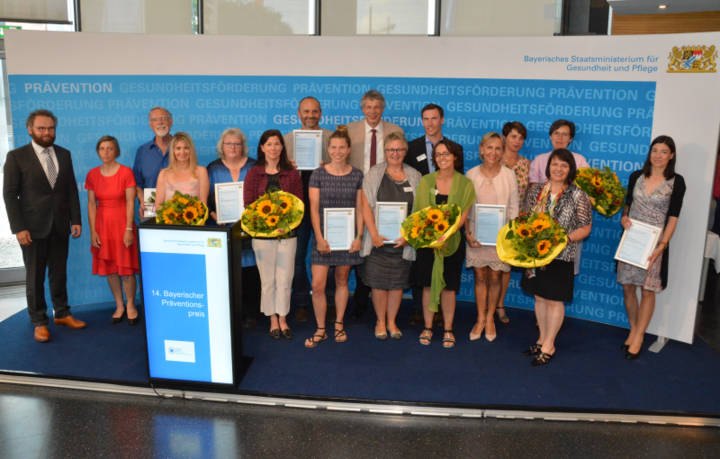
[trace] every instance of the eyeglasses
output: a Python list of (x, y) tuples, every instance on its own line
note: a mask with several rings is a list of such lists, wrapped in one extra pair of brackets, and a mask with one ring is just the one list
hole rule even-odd
[(556, 137), (558, 137), (569, 138), (571, 134), (563, 132), (555, 131), (552, 135)]
[(222, 144), (228, 148), (232, 148), (232, 147), (236, 148), (240, 148), (242, 145), (242, 143), (234, 143), (226, 142)]
[(152, 118), (151, 117), (150, 122), (162, 122), (173, 119), (170, 117), (161, 117), (159, 118)]
[(54, 126), (52, 127), (36, 127), (34, 126), (32, 127), (42, 133), (49, 132), (54, 132), (56, 128)]
[(448, 152), (443, 152), (445, 153), (436, 153), (435, 156), (436, 158), (440, 158), (452, 156), (452, 153)]
[(404, 148), (400, 148), (398, 149), (386, 149), (385, 152), (389, 154), (393, 154), (397, 153), (398, 154), (402, 154), (406, 152), (406, 149)]

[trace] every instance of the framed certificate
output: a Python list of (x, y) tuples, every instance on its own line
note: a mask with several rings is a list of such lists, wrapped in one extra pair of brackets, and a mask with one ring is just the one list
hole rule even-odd
[(318, 130), (293, 130), (294, 159), (298, 170), (313, 170), (319, 167), (322, 157), (322, 145), (323, 147), (322, 131)]
[(144, 204), (145, 208), (144, 215), (145, 218), (156, 217), (156, 188), (143, 188), (144, 198)]
[(217, 223), (235, 223), (240, 219), (244, 209), (243, 186), (245, 182), (229, 182), (227, 183), (219, 183), (215, 184), (215, 195), (216, 207)]
[(507, 207), (503, 205), (493, 205), (475, 204), (475, 237), (482, 245), (493, 246), (497, 246), (497, 236), (501, 229), (505, 224)]
[(622, 237), (614, 258), (617, 260), (639, 267), (643, 269), (647, 269), (649, 263), (648, 258), (657, 246), (662, 229), (631, 219), (632, 225), (630, 229), (625, 230)]
[(401, 237), (401, 225), (407, 216), (408, 206), (407, 202), (377, 202), (374, 216), (378, 234), (389, 239), (388, 241), (384, 241), (385, 244), (396, 244), (395, 241)]
[(354, 239), (355, 233), (355, 208), (326, 208), (324, 211), (324, 236), (330, 246), (330, 251), (340, 251), (349, 250)]

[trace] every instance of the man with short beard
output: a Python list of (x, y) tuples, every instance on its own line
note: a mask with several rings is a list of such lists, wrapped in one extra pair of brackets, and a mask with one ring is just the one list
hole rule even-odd
[(161, 170), (169, 166), (169, 158), (168, 151), (172, 137), (170, 133), (173, 123), (172, 116), (169, 111), (162, 107), (156, 107), (149, 111), (149, 125), (155, 134), (153, 140), (142, 145), (137, 150), (133, 170), (136, 183), (136, 194), (140, 204), (139, 213), (141, 218), (145, 218), (144, 193), (144, 188), (156, 188), (158, 176)]
[(47, 326), (49, 322), (44, 286), (46, 268), (48, 272), (50, 290), (54, 313), (54, 325), (77, 329), (84, 328), (87, 324), (72, 317), (68, 303), (67, 286), (67, 263), (70, 233), (75, 239), (81, 235), (81, 215), (78, 188), (69, 151), (54, 144), (57, 119), (51, 111), (37, 110), (29, 115), (26, 125), (33, 142), (8, 153), (4, 169), (4, 185), (3, 194), (11, 230), (21, 245), (26, 272), (26, 295), (30, 319), (35, 328), (34, 337), (37, 342), (46, 342), (51, 338)]
[[(296, 307), (296, 318), (300, 323), (309, 321), (308, 309), (312, 307), (311, 288), (307, 273), (306, 260), (312, 229), (312, 225), (310, 220), (309, 185), (312, 170), (300, 170), (303, 186), (303, 192), (305, 208), (305, 213), (301, 225), (297, 228), (296, 233), (298, 238), (295, 262), (295, 272), (292, 285), (291, 303)], [(319, 122), (322, 117), (321, 103), (313, 97), (306, 97), (299, 102), (297, 117), (301, 123), (300, 130), (321, 130), (323, 136), (322, 157), (323, 163), (331, 162), (328, 152), (329, 137), (332, 135), (332, 131), (319, 127)], [(293, 130), (283, 136), (288, 156), (294, 162), (294, 147)], [(328, 296), (328, 307), (332, 307), (334, 303), (334, 286), (329, 284), (325, 291)]]

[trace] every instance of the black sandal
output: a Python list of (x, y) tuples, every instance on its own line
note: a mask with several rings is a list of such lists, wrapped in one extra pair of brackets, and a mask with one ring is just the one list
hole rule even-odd
[[(346, 342), (347, 340), (347, 336), (346, 332), (344, 328), (344, 324), (343, 322), (335, 322), (335, 324), (338, 324), (343, 325), (343, 328), (340, 330), (335, 330), (335, 334), (334, 336), (335, 342), (341, 343), (342, 342)], [(345, 339), (340, 340), (337, 338), (339, 338), (343, 337), (344, 335)]]
[(281, 333), (279, 328), (275, 328), (277, 329), (272, 329), (270, 332), (271, 337), (276, 340), (279, 340), (281, 336)]
[[(323, 330), (323, 334), (316, 334), (309, 338), (310, 344), (308, 344), (306, 340), (305, 347), (308, 348), (313, 348), (317, 346), (320, 342), (325, 340), (326, 338), (327, 340), (327, 334), (324, 330), (326, 329), (324, 328), (319, 328), (318, 326), (318, 330)], [(319, 339), (314, 339), (319, 336)]]
[(291, 340), (293, 336), (292, 332), (290, 328), (287, 328), (283, 330), (282, 329), (281, 333), (284, 338), (288, 340)]
[(542, 344), (534, 344), (527, 350), (524, 353), (525, 356), (537, 356), (541, 351)]
[(449, 334), (454, 332), (451, 330), (444, 330), (444, 338), (442, 342), (444, 348), (453, 348), (456, 342), (455, 339), (449, 337)]
[[(506, 324), (510, 321), (508, 317), (505, 313), (505, 308), (503, 307), (499, 307), (495, 309), (498, 316), (498, 319), (501, 323)], [(502, 314), (499, 313), (499, 311), (502, 311)]]
[(541, 352), (540, 352), (531, 363), (531, 366), (540, 366), (549, 363), (553, 356), (553, 355), (548, 354)]
[[(432, 333), (432, 328), (424, 328), (422, 333), (428, 332), (430, 333), (426, 336), (422, 336), (421, 332), (420, 343), (423, 345), (429, 345), (431, 342), (433, 334)], [(425, 340), (428, 342), (423, 342), (423, 340)]]

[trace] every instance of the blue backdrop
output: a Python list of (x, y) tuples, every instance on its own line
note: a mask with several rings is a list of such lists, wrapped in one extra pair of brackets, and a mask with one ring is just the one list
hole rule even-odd
[[(585, 156), (593, 167), (610, 166), (626, 185), (630, 173), (642, 166), (651, 140), (655, 87), (655, 82), (469, 79), (318, 77), (173, 76), (9, 76), (12, 116), (16, 147), (30, 142), (24, 125), (29, 112), (42, 107), (53, 111), (59, 118), (56, 143), (71, 150), (86, 224), (87, 194), (83, 187), (88, 170), (101, 164), (94, 149), (97, 139), (108, 134), (119, 139), (122, 152), (119, 162), (131, 167), (137, 147), (153, 138), (147, 119), (148, 111), (157, 105), (170, 109), (174, 119), (173, 132), (187, 131), (196, 142), (200, 164), (206, 165), (215, 158), (216, 144), (224, 128), (238, 126), (249, 137), (251, 156), (256, 156), (257, 141), (265, 129), (278, 129), (284, 133), (300, 126), (296, 115), (299, 100), (309, 95), (320, 99), (323, 109), (322, 127), (329, 128), (361, 119), (360, 98), (365, 91), (376, 88), (388, 99), (383, 118), (404, 127), (409, 141), (424, 134), (419, 110), (429, 102), (445, 107), (444, 135), (464, 146), (466, 170), (479, 164), (478, 144), (486, 131), (500, 131), (506, 121), (521, 121), (528, 129), (528, 137), (520, 153), (529, 159), (551, 150), (548, 128), (555, 119), (564, 118), (576, 122), (577, 132), (570, 149)], [(576, 277), (574, 301), (566, 307), (567, 315), (627, 327), (621, 288), (615, 281), (613, 256), (622, 231), (617, 217), (611, 220), (595, 215), (591, 236), (584, 242), (580, 274)], [(91, 276), (92, 262), (88, 229), (85, 223), (82, 237), (71, 242), (68, 289), (72, 305), (112, 300), (105, 278)], [(505, 305), (532, 309), (534, 300), (519, 289), (519, 274), (514, 272)], [(465, 270), (459, 299), (474, 301), (473, 272)]]

